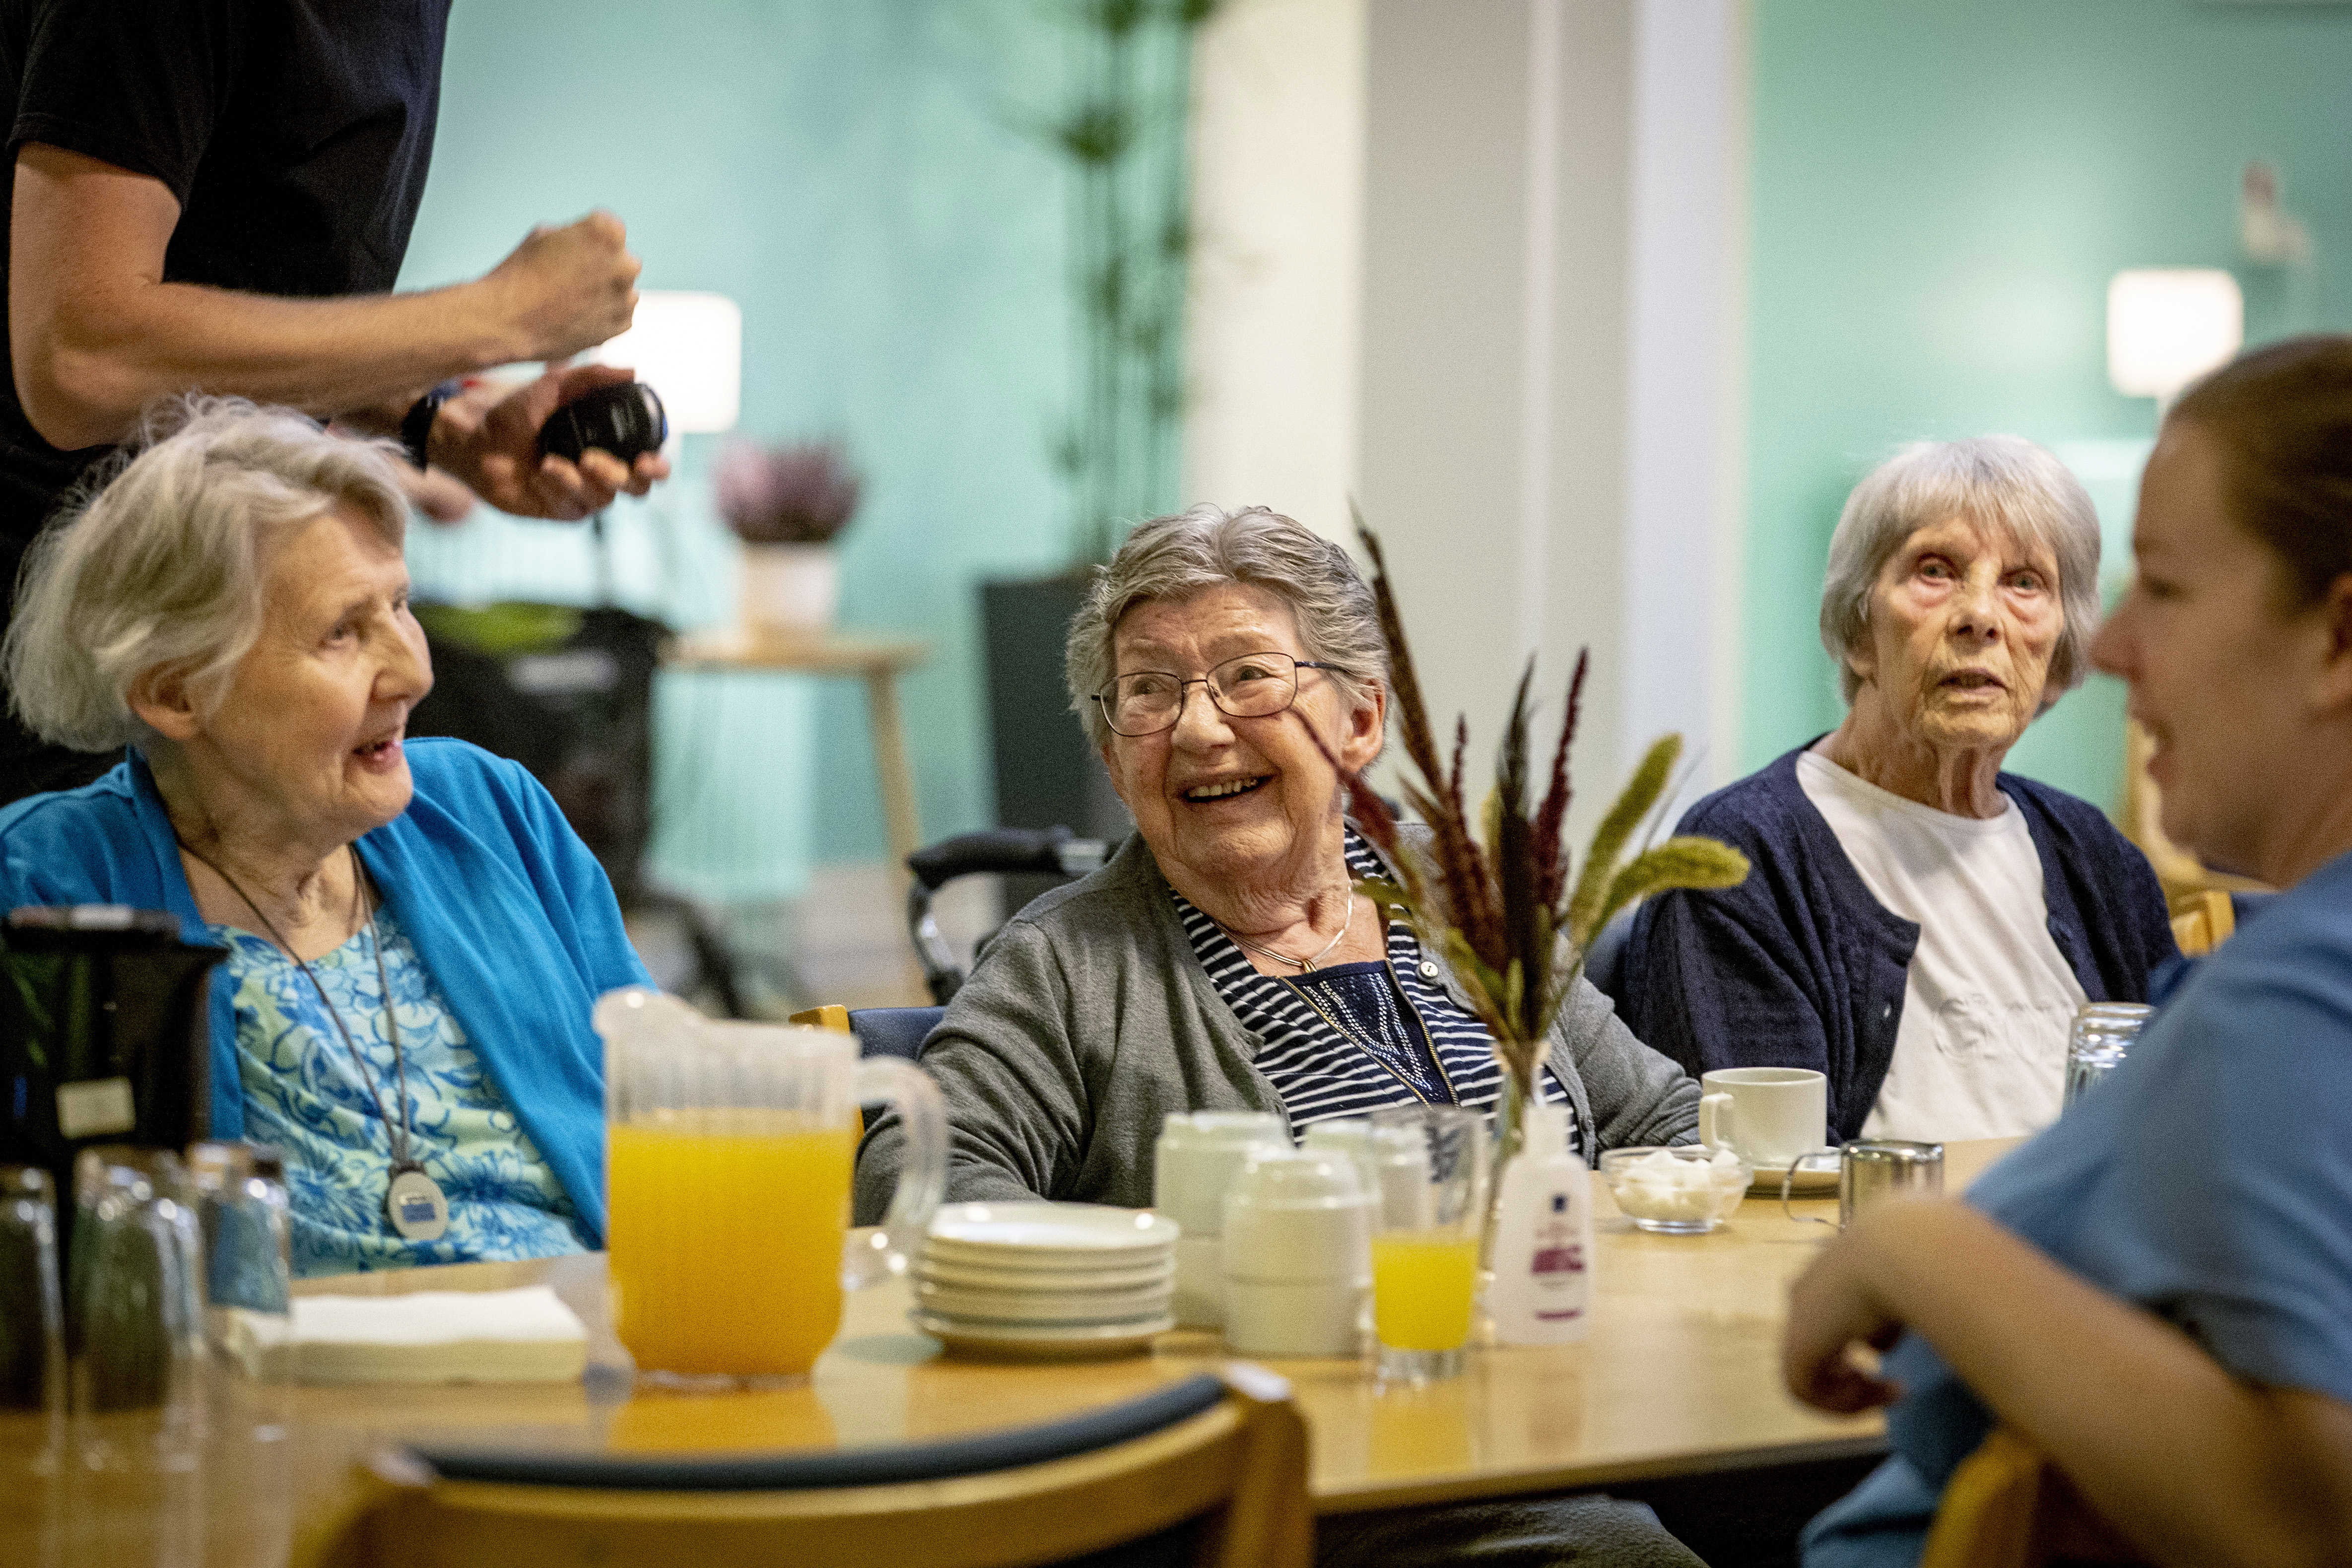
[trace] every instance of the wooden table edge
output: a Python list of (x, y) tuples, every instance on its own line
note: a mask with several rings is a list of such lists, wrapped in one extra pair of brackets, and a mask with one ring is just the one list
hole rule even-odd
[(1572, 1466), (1531, 1468), (1412, 1482), (1336, 1487), (1328, 1491), (1310, 1491), (1310, 1504), (1318, 1515), (1379, 1511), (1467, 1501), (1583, 1493), (1628, 1483), (1647, 1483), (1696, 1475), (1732, 1477), (1741, 1472), (1828, 1461), (1883, 1458), (1889, 1450), (1883, 1428), (1847, 1436), (1827, 1436), (1801, 1443), (1622, 1458)]

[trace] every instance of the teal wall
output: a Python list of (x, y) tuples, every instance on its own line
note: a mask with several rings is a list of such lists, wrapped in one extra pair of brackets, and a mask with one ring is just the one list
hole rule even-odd
[[(2249, 339), (2352, 323), (2352, 9), (2157, 0), (1755, 0), (1755, 94), (1745, 763), (1750, 768), (1837, 721), (1842, 711), (1814, 626), (1827, 541), (1850, 485), (1901, 441), (2010, 431), (2055, 446), (2090, 482), (2110, 541), (2122, 541), (2155, 406), (2113, 394), (2105, 378), (2104, 296), (2112, 273), (2137, 265), (2230, 266), (2247, 294)], [(2096, 676), (2036, 724), (2011, 758), (2013, 766), (2111, 805), (2120, 780), (2122, 689)], [(2298, 274), (2243, 263), (2236, 242), (2238, 176), (2257, 157), (2280, 167), (2287, 205), (2312, 228), (2317, 266)]]
[[(428, 287), (486, 271), (536, 222), (567, 220), (601, 205), (624, 217), (650, 289), (718, 289), (741, 303), (746, 325), (741, 432), (764, 438), (837, 434), (867, 475), (867, 500), (845, 542), (843, 623), (932, 638), (937, 655), (901, 691), (927, 836), (982, 826), (991, 815), (973, 584), (1061, 565), (1066, 506), (1045, 454), (1063, 408), (1067, 337), (1062, 269), (1063, 182), (1056, 162), (1019, 131), (1056, 102), (1067, 37), (1050, 7), (994, 0), (708, 0), (660, 8), (468, 0), (454, 8), (436, 155), (402, 286)], [(666, 859), (701, 892), (745, 897), (793, 892), (809, 860), (878, 860), (885, 845), (860, 692), (855, 683), (729, 677), (725, 692), (673, 682), (663, 690), (667, 808), (687, 805), (700, 822), (695, 845), (669, 844)], [(708, 511), (709, 437), (688, 437), (684, 479), (646, 506), (616, 508), (618, 599), (689, 623), (724, 616), (731, 599), (731, 561)], [(515, 591), (585, 597), (593, 584), (579, 532), (488, 519), (417, 542), (419, 584), (484, 598)]]

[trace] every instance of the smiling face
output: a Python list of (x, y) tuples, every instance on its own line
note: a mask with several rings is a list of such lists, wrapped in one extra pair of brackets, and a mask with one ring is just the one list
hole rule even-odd
[[(1385, 700), (1376, 688), (1369, 702), (1355, 706), (1324, 670), (1300, 669), (1297, 699), (1288, 710), (1262, 718), (1234, 719), (1216, 708), (1203, 685), (1188, 686), (1176, 725), (1153, 735), (1111, 737), (1103, 753), (1113, 783), (1165, 876), (1194, 903), (1236, 889), (1268, 890), (1328, 884), (1341, 877), (1339, 781), (1307, 726), (1351, 770), (1366, 766), (1380, 754)], [(1126, 613), (1112, 638), (1117, 674), (1161, 671), (1192, 681), (1223, 660), (1254, 652), (1278, 651), (1307, 659), (1290, 605), (1270, 589), (1228, 583), (1180, 601), (1147, 601)]]
[(1920, 527), (1885, 562), (1872, 591), (1867, 626), (1846, 660), (1862, 685), (1855, 700), (1876, 702), (1905, 738), (1935, 750), (2008, 749), (2041, 710), (2050, 663), (2063, 626), (2057, 565), (2052, 552), (1958, 516)]
[(208, 784), (214, 819), (326, 847), (349, 842), (401, 815), (414, 789), (402, 745), (406, 716), (433, 683), (425, 637), (408, 605), (408, 574), (401, 551), (358, 517), (332, 510), (302, 526), (279, 547), (268, 566), (260, 635), (236, 667), (224, 700), (210, 713), (189, 715), (185, 735), (167, 733)]
[(2096, 665), (2130, 683), (2128, 710), (2156, 742), (2148, 770), (2159, 791), (2161, 824), (2168, 836), (2215, 867), (2263, 874), (2274, 819), (2295, 807), (2295, 760), (2313, 732), (2309, 684), (2326, 665), (2326, 634), (2314, 613), (2288, 614), (2282, 575), (2273, 552), (2229, 519), (2220, 452), (2193, 425), (2169, 424), (2146, 467), (2133, 541), (2137, 572), (2132, 586), (2104, 624), (2091, 652)]

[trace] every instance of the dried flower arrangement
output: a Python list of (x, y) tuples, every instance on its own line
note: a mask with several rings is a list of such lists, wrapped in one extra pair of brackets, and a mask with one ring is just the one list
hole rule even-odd
[(1580, 653), (1545, 787), (1538, 799), (1529, 770), (1531, 658), (1519, 684), (1498, 757), (1496, 784), (1483, 804), (1475, 834), (1464, 787), (1467, 719), (1457, 719), (1450, 766), (1440, 757), (1379, 541), (1358, 519), (1358, 531), (1373, 565), (1372, 587), (1392, 660), (1393, 702), (1413, 777), (1402, 781), (1404, 801), (1433, 834), (1426, 857), (1401, 844), (1396, 814), (1360, 774), (1342, 773), (1352, 817), (1398, 871), (1397, 880), (1367, 879), (1359, 890), (1408, 920), (1424, 946), (1443, 952), (1465, 988), (1470, 1005), (1494, 1038), (1507, 1078), (1497, 1163), (1518, 1152), (1526, 1107), (1534, 1099), (1551, 1027), (1582, 973), (1588, 944), (1612, 917), (1644, 897), (1674, 889), (1717, 889), (1738, 885), (1750, 868), (1744, 855), (1716, 839), (1679, 835), (1654, 844), (1644, 825), (1665, 795), (1682, 749), (1679, 734), (1655, 742), (1595, 832), (1580, 874), (1574, 878), (1563, 828), (1571, 794), (1568, 766), (1590, 655)]
[(862, 479), (849, 465), (845, 449), (835, 442), (815, 441), (764, 448), (749, 443), (733, 443), (720, 455), (714, 476), (718, 510), (733, 531), (746, 544), (819, 544), (830, 542), (853, 517), (861, 497)]

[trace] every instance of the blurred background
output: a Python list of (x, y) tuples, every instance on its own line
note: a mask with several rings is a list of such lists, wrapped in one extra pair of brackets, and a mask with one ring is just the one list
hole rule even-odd
[[(918, 1000), (892, 847), (996, 825), (1119, 831), (1058, 686), (1058, 640), (1085, 572), (1134, 520), (1196, 501), (1268, 505), (1346, 541), (1351, 497), (1388, 545), (1432, 703), (1490, 739), (1526, 658), (1556, 697), (1581, 646), (1596, 661), (1577, 763), (1584, 801), (1601, 802), (1654, 733), (1688, 737), (1691, 798), (1834, 726), (1841, 710), (1814, 624), (1826, 542), (1848, 487), (1902, 441), (2011, 431), (2053, 446), (2099, 502), (2111, 590), (2126, 575), (2131, 506), (2172, 354), (2352, 324), (2352, 3), (2114, 0), (706, 0), (664, 12), (475, 0), (453, 12), (437, 149), (403, 287), (478, 275), (514, 246), (520, 214), (559, 223), (601, 205), (625, 219), (650, 293), (693, 296), (642, 315), (633, 354), (677, 414), (679, 478), (590, 529), (474, 515), (411, 533), (417, 589), (479, 633), (481, 605), (612, 606), (688, 639), (657, 671), (581, 658), (581, 617), (524, 623), (522, 687), (650, 679), (650, 709), (585, 727), (641, 774), (647, 958), (688, 977), (720, 942), (749, 1010)], [(2115, 808), (2125, 775), (2121, 689), (2097, 676), (2031, 730), (2010, 765)], [(998, 918), (996, 889), (974, 880), (942, 895), (950, 937), (966, 944)], [(777, 548), (815, 557), (816, 584), (780, 609), (748, 604), (773, 571)], [(728, 523), (764, 508), (803, 519), (785, 546), (746, 546)], [(2118, 274), (2176, 268), (2141, 315)], [(799, 504), (850, 478), (849, 505)]]

